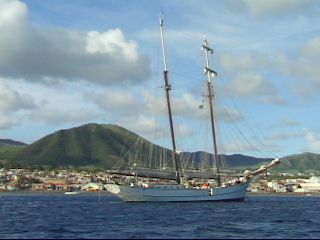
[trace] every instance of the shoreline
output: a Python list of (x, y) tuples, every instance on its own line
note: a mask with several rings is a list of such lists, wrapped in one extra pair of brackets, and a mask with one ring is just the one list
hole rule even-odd
[[(247, 196), (320, 196), (320, 192), (309, 193), (305, 193), (285, 192), (247, 192)], [(67, 191), (61, 191), (57, 190), (57, 191), (37, 190), (24, 190), (20, 191), (0, 191), (0, 195), (5, 194), (28, 194), (32, 195), (43, 194), (62, 194), (67, 196), (66, 192), (69, 192)], [(105, 190), (101, 190), (99, 191), (83, 191), (80, 193), (74, 195), (88, 195), (95, 194), (112, 195), (111, 193)]]
[[(66, 192), (70, 192), (68, 191), (64, 191), (56, 190), (52, 191), (42, 190), (23, 190), (19, 191), (0, 191), (0, 195), (3, 194), (31, 194), (29, 195), (36, 194), (34, 195), (41, 194), (62, 194), (67, 196)], [(86, 194), (84, 195), (93, 194), (108, 194), (106, 195), (112, 194), (107, 191), (83, 191), (78, 194), (74, 194), (77, 195), (81, 195)]]
[(313, 196), (320, 195), (320, 192), (308, 193), (289, 192), (247, 192), (247, 196), (279, 196), (307, 196), (311, 195)]

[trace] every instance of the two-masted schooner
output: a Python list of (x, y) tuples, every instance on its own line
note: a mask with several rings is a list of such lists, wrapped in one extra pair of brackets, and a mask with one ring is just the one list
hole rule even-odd
[(204, 39), (204, 43), (202, 47), (205, 54), (206, 65), (204, 69), (204, 72), (207, 77), (207, 95), (209, 102), (210, 116), (214, 154), (216, 165), (216, 186), (204, 189), (193, 187), (185, 183), (179, 167), (179, 154), (176, 147), (175, 133), (171, 108), (170, 96), (171, 86), (169, 82), (164, 39), (163, 26), (163, 19), (161, 16), (160, 23), (160, 32), (163, 57), (164, 69), (163, 73), (164, 77), (164, 87), (166, 95), (166, 100), (168, 112), (170, 129), (172, 144), (172, 150), (174, 165), (176, 183), (140, 185), (131, 183), (130, 185), (112, 184), (107, 184), (105, 185), (108, 191), (116, 195), (124, 201), (163, 201), (167, 202), (176, 201), (242, 201), (246, 196), (247, 188), (254, 177), (265, 172), (280, 162), (276, 157), (270, 164), (261, 166), (260, 168), (255, 171), (246, 171), (241, 178), (236, 178), (233, 180), (227, 182), (223, 182), (221, 177), (220, 170), (219, 159), (215, 129), (214, 110), (213, 101), (214, 103), (214, 96), (212, 86), (213, 78), (218, 75), (214, 70), (210, 68), (209, 61), (209, 54), (213, 54), (213, 50), (209, 46), (206, 37)]

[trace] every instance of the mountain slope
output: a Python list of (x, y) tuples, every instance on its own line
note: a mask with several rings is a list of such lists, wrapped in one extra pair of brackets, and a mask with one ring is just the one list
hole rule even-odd
[[(3, 163), (10, 163), (10, 167), (56, 167), (98, 167), (108, 169), (116, 168), (125, 169), (134, 164), (139, 167), (159, 168), (163, 161), (165, 156), (167, 164), (166, 167), (172, 167), (173, 165), (171, 150), (155, 145), (132, 132), (119, 126), (111, 124), (87, 124), (75, 128), (60, 130), (42, 138), (30, 145), (12, 151), (0, 152), (0, 160)], [(206, 168), (213, 158), (213, 155), (205, 152), (195, 152), (193, 153), (184, 153), (181, 159), (188, 161), (188, 166), (192, 166), (196, 168)], [(236, 167), (256, 165), (269, 160), (240, 155), (223, 156), (228, 162), (228, 167)], [(212, 159), (203, 164), (204, 159)]]
[[(41, 166), (62, 167), (73, 166), (71, 167), (86, 166), (91, 166), (109, 169), (115, 165), (120, 163), (122, 155), (134, 147), (138, 141), (139, 145), (140, 153), (135, 153), (143, 159), (151, 143), (132, 132), (116, 125), (109, 124), (105, 125), (93, 124), (88, 124), (77, 127), (58, 131), (45, 137), (26, 147), (17, 153), (13, 154), (11, 158), (12, 164), (23, 167), (30, 166)], [(127, 155), (123, 164), (124, 166), (130, 162)], [(159, 151), (159, 146), (153, 145), (154, 148)], [(137, 164), (141, 164), (137, 159)]]
[(23, 146), (28, 145), (22, 142), (9, 139), (0, 139), (0, 147), (5, 146)]
[(316, 171), (320, 171), (320, 154), (310, 153), (311, 152), (308, 152), (304, 153), (291, 155), (281, 158), (281, 164), (274, 170), (277, 171), (295, 172), (300, 171), (311, 171), (315, 172)]
[[(273, 159), (271, 158), (258, 158), (250, 156), (239, 154), (225, 155), (223, 154), (218, 156), (224, 160), (222, 166), (226, 166), (232, 168), (237, 168), (254, 167), (270, 161)], [(184, 153), (184, 158), (188, 158), (192, 165), (193, 166), (197, 168), (200, 168), (202, 163), (203, 164), (208, 166), (201, 166), (203, 167), (209, 167), (208, 163), (213, 162), (214, 156), (213, 154), (201, 151), (196, 151), (198, 152)]]
[[(60, 130), (42, 138), (32, 144), (28, 145), (11, 140), (1, 140), (2, 144), (8, 144), (0, 147), (0, 165), (8, 167), (93, 167), (108, 169), (116, 168), (119, 169), (126, 169), (134, 164), (139, 167), (145, 167), (158, 168), (161, 164), (163, 165), (164, 155), (168, 161), (166, 167), (172, 167), (171, 151), (162, 147), (153, 144), (149, 141), (126, 129), (116, 125), (110, 124), (87, 124), (75, 128)], [(281, 158), (281, 164), (276, 167), (273, 171), (294, 171), (298, 172), (303, 171), (320, 171), (320, 154), (306, 153), (300, 154), (292, 155)], [(258, 158), (237, 154), (231, 155), (223, 155), (228, 167), (237, 169), (252, 168), (271, 161), (269, 158)], [(180, 155), (184, 161), (184, 166), (190, 166), (196, 168), (208, 168), (213, 158), (212, 154), (204, 152), (191, 152)]]

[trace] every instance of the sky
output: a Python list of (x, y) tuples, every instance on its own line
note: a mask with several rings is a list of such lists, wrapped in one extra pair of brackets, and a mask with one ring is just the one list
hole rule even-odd
[(183, 151), (212, 150), (212, 136), (210, 132), (208, 102), (206, 97), (206, 78), (203, 72), (205, 54), (201, 50), (204, 33), (214, 53), (210, 57), (210, 65), (219, 74), (213, 81), (219, 152), (248, 154), (252, 156), (275, 157), (304, 152), (320, 153), (319, 101), (320, 79), (320, 2), (311, 0), (226, 0), (222, 1), (196, 0), (191, 1), (173, 0), (116, 0), (67, 0), (0, 0), (0, 137), (23, 141), (29, 144), (53, 132), (90, 123), (117, 124), (135, 132), (153, 142), (171, 148), (170, 136), (163, 84), (163, 65), (159, 26), (159, 14), (164, 11), (164, 35), (170, 82), (172, 86), (172, 107), (178, 148)]

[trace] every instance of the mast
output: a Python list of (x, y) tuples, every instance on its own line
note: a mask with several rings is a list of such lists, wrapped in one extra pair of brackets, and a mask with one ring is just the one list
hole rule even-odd
[(160, 31), (162, 48), (164, 67), (163, 76), (164, 74), (165, 87), (164, 87), (166, 94), (166, 99), (168, 111), (170, 127), (171, 137), (172, 141), (173, 153), (174, 165), (177, 183), (180, 184), (181, 182), (179, 170), (178, 165), (178, 154), (176, 149), (175, 134), (174, 135), (173, 121), (171, 108), (170, 95), (171, 85), (169, 84), (168, 73), (165, 50), (164, 40), (163, 33), (163, 12), (160, 19)]
[(209, 51), (212, 55), (214, 50), (210, 48), (206, 39), (206, 35), (204, 35), (204, 44), (202, 48), (205, 52), (206, 67), (204, 68), (204, 72), (207, 76), (207, 83), (208, 95), (210, 110), (210, 116), (212, 129), (212, 133), (214, 149), (214, 153), (216, 165), (217, 178), (218, 182), (218, 186), (220, 187), (221, 185), (220, 166), (218, 153), (217, 148), (217, 143), (215, 130), (214, 111), (213, 107), (214, 95), (213, 90), (211, 85), (212, 79), (213, 76), (217, 76), (216, 72), (210, 68), (209, 63), (209, 59), (208, 55)]

